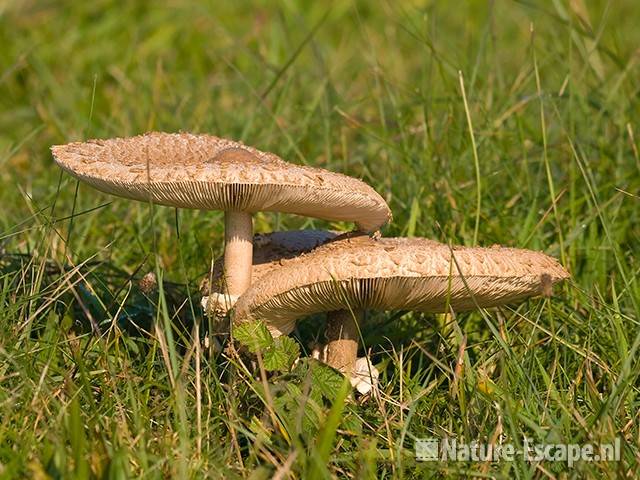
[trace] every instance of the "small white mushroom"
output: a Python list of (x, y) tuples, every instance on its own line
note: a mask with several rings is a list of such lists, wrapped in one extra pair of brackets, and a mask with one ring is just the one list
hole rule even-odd
[(217, 317), (226, 315), (237, 301), (240, 296), (215, 292), (211, 292), (209, 296), (202, 296), (201, 303), (204, 311), (209, 315)]
[(350, 383), (359, 393), (363, 395), (367, 394), (373, 390), (376, 391), (378, 384), (379, 372), (371, 363), (367, 357), (361, 357), (356, 359), (354, 369), (350, 376)]

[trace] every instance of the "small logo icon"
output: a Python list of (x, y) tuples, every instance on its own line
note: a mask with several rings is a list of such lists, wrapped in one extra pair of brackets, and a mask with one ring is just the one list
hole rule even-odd
[(439, 441), (434, 438), (425, 438), (423, 439), (417, 439), (415, 443), (415, 453), (417, 461), (437, 461), (439, 458)]

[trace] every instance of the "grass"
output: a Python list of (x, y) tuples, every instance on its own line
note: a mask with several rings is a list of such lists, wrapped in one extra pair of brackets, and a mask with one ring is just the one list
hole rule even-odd
[[(4, 478), (111, 478), (286, 477), (420, 478), (456, 476), (510, 478), (634, 478), (639, 463), (640, 285), (640, 193), (639, 14), (634, 1), (462, 2), (413, 1), (395, 2), (297, 2), (168, 2), (166, 8), (144, 1), (45, 2), (8, 0), (0, 5), (0, 431), (0, 472)], [(574, 276), (549, 299), (535, 299), (512, 307), (448, 316), (374, 312), (362, 330), (366, 346), (381, 373), (381, 400), (345, 401), (346, 392), (316, 369), (314, 383), (326, 389), (315, 394), (308, 375), (255, 373), (233, 350), (214, 353), (199, 307), (198, 284), (223, 246), (221, 213), (177, 210), (109, 197), (80, 184), (54, 166), (48, 146), (93, 137), (127, 136), (150, 130), (207, 132), (244, 141), (296, 163), (316, 165), (364, 179), (388, 200), (395, 217), (382, 234), (424, 236), (458, 244), (501, 244), (542, 250), (559, 258)], [(621, 438), (620, 462), (579, 462), (572, 468), (561, 462), (414, 462), (414, 438), (447, 436), (466, 441), (499, 439), (520, 444), (524, 435), (539, 442), (606, 443)], [(351, 227), (288, 215), (258, 214), (255, 230)], [(302, 322), (295, 337), (306, 353), (322, 318)], [(151, 271), (160, 279), (158, 288), (144, 293), (138, 281)]]

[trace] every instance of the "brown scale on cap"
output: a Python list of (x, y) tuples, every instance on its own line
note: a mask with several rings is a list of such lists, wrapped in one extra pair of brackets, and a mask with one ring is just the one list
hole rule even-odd
[(570, 276), (555, 259), (541, 253), (527, 250), (500, 247), (484, 248), (451, 247), (431, 240), (415, 238), (383, 238), (376, 240), (362, 236), (328, 243), (307, 254), (283, 262), (279, 269), (261, 277), (241, 298), (236, 305), (236, 322), (263, 319), (275, 335), (290, 333), (297, 319), (314, 313), (347, 309), (412, 310), (428, 312), (444, 312), (449, 307), (456, 311), (495, 306), (546, 293), (548, 286)]
[(149, 133), (141, 136), (103, 140), (93, 140), (52, 147), (53, 156), (59, 165), (73, 175), (104, 192), (132, 199), (185, 208), (232, 210), (253, 213), (259, 211), (274, 211), (303, 215), (327, 220), (355, 222), (362, 231), (374, 231), (391, 219), (390, 210), (380, 195), (362, 181), (322, 169), (291, 164), (270, 153), (266, 153), (234, 141), (207, 135), (196, 135), (184, 133)]

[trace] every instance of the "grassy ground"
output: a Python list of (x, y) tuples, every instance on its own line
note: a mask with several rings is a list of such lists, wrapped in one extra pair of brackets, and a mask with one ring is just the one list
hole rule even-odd
[[(39, 478), (134, 477), (305, 477), (437, 477), (455, 475), (533, 478), (634, 477), (639, 464), (640, 228), (639, 12), (634, 1), (458, 2), (324, 2), (168, 2), (164, 9), (143, 1), (56, 2), (10, 0), (0, 3), (0, 470), (2, 476)], [(197, 286), (222, 248), (222, 215), (215, 212), (182, 211), (109, 197), (79, 184), (54, 166), (48, 146), (91, 137), (127, 136), (150, 130), (207, 132), (242, 140), (294, 162), (324, 167), (364, 179), (388, 200), (395, 217), (383, 234), (424, 236), (467, 245), (496, 243), (542, 250), (561, 259), (574, 277), (550, 299), (535, 299), (517, 306), (450, 317), (375, 313), (363, 336), (381, 375), (381, 400), (341, 403), (339, 387), (311, 395), (305, 375), (283, 374), (270, 376), (268, 389), (231, 353), (215, 354), (206, 348), (207, 322), (202, 320)], [(446, 437), (521, 443), (523, 435), (539, 442), (606, 443), (621, 438), (621, 462), (580, 462), (571, 469), (561, 462), (414, 462), (415, 437)], [(351, 227), (285, 215), (259, 214), (255, 230)], [(304, 322), (296, 336), (306, 352), (323, 318)], [(161, 274), (160, 288), (145, 295), (137, 281), (151, 270)]]

